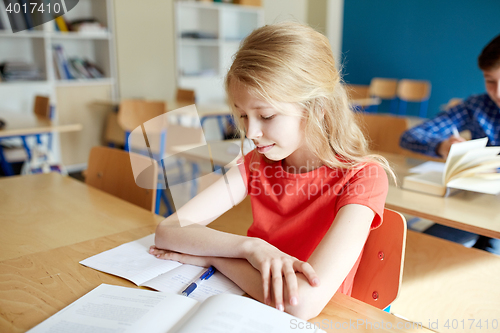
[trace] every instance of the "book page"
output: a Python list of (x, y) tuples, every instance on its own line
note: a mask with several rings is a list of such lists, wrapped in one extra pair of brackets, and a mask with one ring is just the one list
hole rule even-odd
[(454, 166), (463, 155), (469, 151), (478, 149), (483, 148), (486, 146), (488, 139), (486, 136), (485, 138), (477, 139), (458, 143), (452, 144), (446, 162), (445, 168), (445, 172), (443, 173), (442, 184), (445, 185), (448, 177), (449, 172), (454, 168)]
[[(207, 268), (185, 264), (173, 270), (148, 281), (141, 285), (153, 288), (153, 289), (166, 292), (171, 292), (179, 294), (192, 282), (201, 276), (201, 275)], [(229, 293), (239, 295), (243, 295), (244, 291), (239, 288), (235, 283), (219, 272), (217, 272), (207, 280), (203, 281), (188, 297), (202, 302), (210, 296), (225, 293)]]
[(224, 333), (243, 332), (247, 333), (278, 332), (282, 333), (291, 332), (323, 332), (311, 323), (306, 322), (281, 311), (249, 298), (232, 295), (218, 295), (207, 299), (197, 310), (195, 315), (180, 322), (173, 331), (177, 333)]
[(199, 304), (197, 301), (181, 296), (139, 289), (102, 284), (29, 331), (33, 333), (88, 332), (112, 333), (133, 332), (165, 333), (178, 323)]
[(445, 163), (441, 162), (429, 161), (426, 162), (421, 164), (408, 170), (409, 173), (416, 173), (420, 174), (428, 172), (443, 172), (445, 167)]
[(494, 159), (497, 158), (500, 151), (500, 147), (487, 147), (483, 148), (469, 151), (462, 156), (447, 172), (447, 177), (446, 181), (448, 181), (460, 172), (467, 169), (471, 168), (475, 166)]
[(137, 285), (139, 285), (159, 275), (182, 265), (181, 263), (168, 260), (159, 259), (149, 253), (149, 247), (154, 244), (154, 233), (138, 240), (124, 244), (86, 259), (79, 263), (94, 269), (121, 277), (131, 281)]
[(448, 184), (449, 187), (459, 189), (483, 193), (496, 195), (500, 193), (500, 179), (489, 179), (481, 177), (466, 177), (462, 178), (458, 178), (450, 181)]

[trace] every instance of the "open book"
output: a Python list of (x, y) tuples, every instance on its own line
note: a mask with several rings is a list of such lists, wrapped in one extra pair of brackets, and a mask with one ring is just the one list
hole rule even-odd
[(437, 171), (433, 171), (420, 174), (407, 176), (404, 178), (402, 187), (406, 189), (442, 196), (447, 195), (447, 189), (458, 189), (491, 194), (496, 194), (500, 193), (500, 172), (497, 171), (500, 166), (500, 147), (486, 147), (488, 137), (479, 139), (458, 143), (452, 145), (447, 159), (442, 172)]
[[(94, 269), (124, 278), (134, 283), (139, 286), (146, 286), (159, 291), (176, 293), (180, 294), (188, 285), (199, 277), (207, 268), (184, 264), (175, 261), (159, 259), (149, 253), (149, 247), (154, 244), (154, 233), (141, 239), (124, 244), (86, 259), (80, 262), (81, 264)], [(210, 296), (223, 293), (230, 293), (240, 295), (245, 294), (239, 287), (221, 273), (217, 271), (213, 276), (206, 280), (188, 296), (201, 302)]]
[(30, 333), (69, 332), (133, 332), (164, 333), (209, 333), (244, 332), (249, 333), (272, 332), (324, 332), (311, 323), (307, 323), (302, 320), (246, 297), (224, 294), (210, 297), (205, 302), (201, 303), (184, 296), (146, 290), (102, 284), (29, 331)]

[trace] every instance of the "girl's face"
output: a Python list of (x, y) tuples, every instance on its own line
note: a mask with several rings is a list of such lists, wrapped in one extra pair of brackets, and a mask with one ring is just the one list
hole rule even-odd
[(275, 109), (275, 107), (264, 100), (255, 98), (242, 83), (232, 82), (230, 85), (230, 91), (234, 105), (238, 115), (243, 119), (246, 131), (246, 136), (253, 141), (257, 148), (258, 152), (264, 155), (270, 160), (276, 161), (287, 159), (287, 165), (296, 165), (302, 157), (307, 156), (307, 151), (304, 136), (304, 123), (303, 118), (294, 114), (300, 114), (301, 110), (296, 104), (279, 102), (276, 103), (280, 110)]

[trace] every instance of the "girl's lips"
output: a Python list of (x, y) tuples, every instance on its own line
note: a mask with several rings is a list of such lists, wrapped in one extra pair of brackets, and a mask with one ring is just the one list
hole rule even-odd
[(271, 144), (273, 145), (261, 146), (257, 146), (258, 152), (262, 154), (267, 152), (274, 147), (275, 144)]

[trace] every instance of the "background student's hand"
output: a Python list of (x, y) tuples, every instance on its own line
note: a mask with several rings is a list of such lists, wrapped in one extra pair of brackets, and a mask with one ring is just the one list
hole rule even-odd
[(451, 135), (448, 139), (447, 139), (441, 142), (438, 147), (437, 150), (438, 155), (442, 156), (445, 160), (446, 159), (449, 153), (452, 144), (466, 141), (466, 139), (465, 139), (460, 136)]
[(319, 279), (311, 265), (287, 254), (261, 239), (255, 238), (245, 245), (248, 247), (246, 259), (253, 267), (261, 272), (265, 303), (271, 305), (271, 292), (273, 297), (276, 308), (282, 311), (284, 310), (283, 299), (284, 281), (286, 286), (288, 298), (291, 305), (298, 305), (298, 286), (296, 272), (302, 272), (312, 286), (319, 286)]
[(160, 259), (177, 261), (184, 264), (196, 265), (197, 266), (208, 267), (212, 265), (212, 257), (191, 255), (172, 251), (157, 248), (156, 246), (150, 246), (149, 253), (155, 256)]

